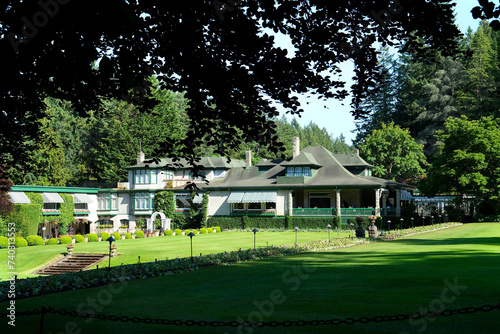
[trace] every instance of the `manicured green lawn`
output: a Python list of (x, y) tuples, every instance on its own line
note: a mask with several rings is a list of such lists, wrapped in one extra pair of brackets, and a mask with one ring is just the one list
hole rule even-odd
[[(141, 262), (148, 262), (158, 260), (186, 257), (191, 256), (190, 238), (186, 236), (161, 237), (127, 240), (118, 240), (116, 243), (118, 256), (111, 259), (111, 266), (138, 262), (138, 256), (141, 256)], [(245, 249), (253, 248), (254, 236), (253, 232), (223, 232), (212, 234), (204, 234), (193, 237), (193, 255), (205, 254), (236, 250), (240, 248)], [(19, 278), (29, 277), (34, 272), (51, 262), (63, 257), (67, 252), (66, 245), (52, 245), (48, 246), (34, 246), (17, 248), (15, 256), (16, 270)], [(256, 239), (256, 247), (264, 247), (268, 245), (278, 245), (293, 244), (295, 240), (295, 232), (290, 231), (286, 232), (257, 232)], [(74, 253), (85, 253), (108, 254), (109, 242), (92, 242), (90, 243), (79, 243), (75, 245)], [(329, 235), (325, 232), (297, 232), (297, 238), (299, 242), (327, 239)], [(8, 272), (7, 249), (0, 249), (0, 280), (9, 279)], [(340, 233), (340, 237), (348, 236), (348, 232)], [(331, 237), (338, 237), (337, 233), (332, 232)], [(106, 261), (99, 266), (107, 266), (109, 262)]]
[[(111, 286), (54, 294), (16, 301), (17, 311), (38, 309), (43, 305), (65, 310), (113, 315), (189, 320), (256, 321), (260, 320), (293, 321), (302, 320), (370, 317), (458, 308), (500, 303), (500, 224), (471, 224), (388, 242), (375, 243), (330, 251), (267, 259), (225, 267), (211, 267), (187, 273), (116, 284)], [(178, 333), (402, 333), (497, 333), (500, 322), (500, 310), (422, 320), (316, 327), (236, 328), (161, 326), (75, 318), (57, 315), (47, 315), (44, 333), (157, 333), (162, 331)], [(20, 334), (38, 331), (39, 315), (16, 318), (16, 329)], [(0, 328), (7, 328), (5, 318)], [(1, 303), (0, 308), (5, 310), (7, 303)]]

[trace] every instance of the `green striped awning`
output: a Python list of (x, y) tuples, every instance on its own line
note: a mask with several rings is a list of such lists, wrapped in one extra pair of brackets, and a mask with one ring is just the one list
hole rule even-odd
[(243, 195), (244, 197), (244, 192), (231, 192), (227, 200), (228, 203), (241, 203), (242, 201)]
[(73, 194), (74, 202), (76, 204), (88, 203), (92, 203), (93, 202), (90, 197), (86, 194)]
[(260, 201), (263, 202), (276, 202), (277, 196), (277, 192), (275, 191), (262, 191), (261, 194)]
[(245, 192), (232, 192), (228, 199), (228, 203), (253, 203), (272, 202), (276, 202), (277, 195), (277, 191), (247, 191)]
[(13, 204), (30, 204), (31, 202), (27, 195), (23, 192), (8, 192), (9, 195)]
[(45, 192), (43, 193), (42, 194), (43, 202), (46, 203), (64, 203), (64, 201), (62, 198), (58, 193), (53, 193)]
[(261, 202), (260, 198), (262, 193), (257, 191), (252, 191), (248, 192), (245, 192), (243, 197), (241, 201), (243, 203), (259, 203)]

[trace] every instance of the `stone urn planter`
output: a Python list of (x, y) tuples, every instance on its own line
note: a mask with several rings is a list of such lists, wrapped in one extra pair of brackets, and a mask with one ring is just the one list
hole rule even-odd
[(132, 239), (136, 239), (136, 235), (134, 234), (131, 235)]
[(121, 240), (125, 240), (125, 235), (122, 235), (121, 238)]
[(111, 248), (111, 257), (115, 257), (117, 254), (117, 250), (116, 245), (112, 245), (114, 246)]
[(154, 237), (158, 237), (159, 235), (159, 231), (155, 231), (153, 234)]
[(67, 247), (68, 255), (72, 255), (74, 248), (74, 244), (69, 244), (65, 247)]
[(84, 242), (88, 242), (88, 237), (84, 237)]
[(378, 230), (374, 220), (373, 219), (368, 227), (368, 231), (370, 239), (371, 238), (377, 238), (378, 236)]

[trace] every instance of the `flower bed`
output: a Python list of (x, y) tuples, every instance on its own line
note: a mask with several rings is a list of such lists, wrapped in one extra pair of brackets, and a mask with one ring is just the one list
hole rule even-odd
[[(350, 247), (355, 245), (369, 243), (375, 241), (384, 241), (384, 239), (376, 239), (340, 238), (338, 239), (313, 241), (291, 246), (279, 246), (235, 251), (194, 257), (194, 263), (189, 257), (185, 258), (152, 262), (114, 267), (110, 270), (104, 269), (84, 271), (59, 275), (34, 277), (16, 281), (16, 298), (26, 298), (42, 294), (93, 287), (118, 282), (173, 274), (195, 270), (204, 267), (222, 265), (228, 265), (245, 261), (251, 261), (268, 257), (276, 257), (308, 252)], [(420, 227), (406, 230), (392, 231), (390, 235), (396, 238), (461, 225), (457, 223), (442, 224)], [(7, 296), (10, 286), (10, 281), (2, 281), (0, 285), (0, 302), (7, 300)]]

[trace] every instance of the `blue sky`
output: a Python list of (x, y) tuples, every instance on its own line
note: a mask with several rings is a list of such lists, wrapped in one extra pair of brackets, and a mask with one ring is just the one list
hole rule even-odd
[[(350, 113), (350, 98), (345, 99), (342, 103), (336, 100), (322, 101), (315, 98), (307, 98), (300, 96), (299, 98), (305, 111), (301, 115), (302, 117), (286, 115), (289, 121), (295, 117), (302, 126), (308, 125), (311, 121), (322, 128), (324, 127), (334, 137), (339, 137), (342, 133), (349, 145), (355, 137), (355, 125), (354, 118)], [(457, 15), (457, 22), (461, 31), (465, 33), (469, 26), (475, 31), (480, 20), (474, 20), (470, 12), (472, 8), (478, 5), (478, 0), (456, 0), (460, 4), (455, 7)], [(353, 76), (352, 69), (352, 63), (346, 63), (342, 65), (344, 79), (347, 83), (346, 88), (350, 87), (351, 82), (350, 78)], [(277, 43), (285, 43), (277, 38)], [(282, 110), (278, 106), (278, 110)]]

